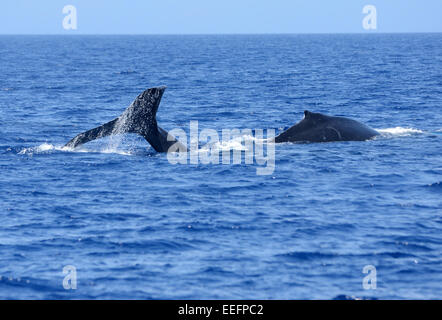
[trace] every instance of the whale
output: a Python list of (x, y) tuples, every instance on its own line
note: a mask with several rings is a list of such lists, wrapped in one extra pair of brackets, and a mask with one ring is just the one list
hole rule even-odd
[[(147, 142), (158, 152), (187, 152), (188, 148), (165, 130), (159, 127), (156, 118), (157, 111), (166, 87), (162, 86), (147, 89), (137, 96), (127, 109), (118, 117), (104, 124), (79, 134), (66, 143), (64, 147), (71, 148), (75, 148), (88, 142), (108, 136), (129, 133), (134, 133), (144, 137)], [(303, 142), (307, 143), (318, 142), (347, 141), (359, 141), (368, 140), (378, 135), (377, 131), (355, 120), (343, 117), (329, 116), (319, 113), (310, 112), (306, 110), (302, 120), (277, 136), (272, 141), (276, 143), (295, 142)]]
[(343, 141), (363, 141), (371, 139), (379, 135), (379, 132), (358, 121), (343, 117), (325, 115), (320, 113), (316, 113), (305, 110), (304, 113), (304, 118), (299, 122), (283, 132), (274, 138), (275, 143), (293, 142), (302, 143), (328, 142)]
[(157, 123), (156, 116), (157, 111), (166, 87), (162, 86), (147, 89), (137, 96), (127, 109), (118, 117), (102, 125), (79, 134), (66, 143), (64, 147), (71, 148), (75, 148), (90, 141), (113, 135), (129, 133), (134, 133), (144, 137), (147, 142), (158, 152), (167, 152), (173, 146), (179, 151), (187, 150), (187, 147), (180, 143), (175, 137), (171, 135), (165, 130), (159, 127)]

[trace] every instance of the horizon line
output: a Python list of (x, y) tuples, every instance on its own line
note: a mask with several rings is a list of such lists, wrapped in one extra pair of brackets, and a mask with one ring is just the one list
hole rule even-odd
[(261, 33), (78, 33), (75, 31), (67, 31), (62, 33), (0, 33), (0, 36), (218, 36), (216, 35), (224, 36), (247, 35), (339, 35), (339, 34), (343, 35), (347, 34), (356, 35), (383, 34), (440, 34), (442, 31), (401, 31), (383, 32), (373, 31), (351, 32), (303, 32), (293, 33), (289, 32)]

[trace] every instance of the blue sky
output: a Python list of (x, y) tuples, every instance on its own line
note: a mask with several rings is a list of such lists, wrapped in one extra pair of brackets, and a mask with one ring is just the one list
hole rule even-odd
[[(372, 32), (442, 32), (442, 0), (288, 0), (155, 0), (110, 1), (100, 0), (13, 0), (0, 2), (0, 34), (185, 34), (244, 33), (349, 33)], [(375, 5), (377, 12), (377, 30), (364, 30), (361, 23), (364, 16), (361, 9), (366, 5)], [(77, 8), (77, 30), (64, 30), (62, 23), (65, 16), (62, 12), (63, 7), (70, 4)]]

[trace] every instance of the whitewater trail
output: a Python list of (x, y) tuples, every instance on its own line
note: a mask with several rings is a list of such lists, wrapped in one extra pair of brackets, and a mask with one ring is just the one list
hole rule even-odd
[(75, 148), (67, 147), (60, 145), (54, 145), (46, 142), (34, 147), (23, 148), (18, 154), (23, 155), (27, 155), (40, 154), (47, 153), (55, 151), (70, 152), (79, 153), (96, 153), (113, 154), (117, 154), (129, 156), (134, 154), (133, 149), (121, 148), (122, 144), (121, 143), (122, 139), (118, 142), (112, 141), (109, 143), (91, 146), (83, 146)]
[(392, 136), (407, 136), (424, 133), (424, 131), (418, 129), (412, 128), (396, 127), (392, 127), (394, 128), (376, 129), (383, 136), (391, 137)]

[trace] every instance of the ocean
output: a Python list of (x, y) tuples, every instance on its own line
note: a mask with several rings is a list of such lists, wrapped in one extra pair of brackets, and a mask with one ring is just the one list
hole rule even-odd
[[(136, 36), (0, 36), (0, 299), (441, 299), (442, 290), (442, 34), (359, 34)], [(352, 118), (380, 131), (381, 135), (370, 141), (276, 145), (273, 172), (265, 175), (257, 174), (258, 163), (172, 164), (166, 154), (156, 153), (144, 139), (132, 134), (101, 139), (74, 150), (62, 148), (74, 135), (116, 118), (146, 88), (167, 85), (157, 116), (159, 125), (166, 130), (181, 129), (188, 134), (190, 121), (197, 121), (200, 130), (211, 129), (221, 134), (222, 129), (273, 129), (277, 134), (302, 119), (304, 110)], [(236, 149), (237, 140), (229, 145)]]

